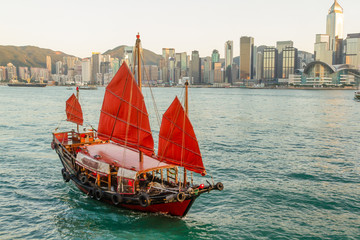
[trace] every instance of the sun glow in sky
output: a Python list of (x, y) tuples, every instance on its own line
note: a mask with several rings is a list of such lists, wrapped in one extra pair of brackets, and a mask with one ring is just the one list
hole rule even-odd
[[(134, 45), (137, 32), (140, 32), (143, 47), (161, 55), (162, 48), (175, 48), (176, 52), (186, 52), (190, 55), (192, 50), (198, 50), (201, 57), (210, 56), (213, 49), (218, 49), (222, 58), (224, 54), (224, 45), (227, 40), (232, 40), (234, 44), (234, 57), (239, 55), (240, 36), (252, 36), (255, 40), (255, 45), (262, 45), (275, 46), (277, 41), (283, 41), (290, 40), (294, 41), (294, 46), (301, 50), (312, 52), (315, 40), (315, 34), (326, 32), (326, 15), (334, 0), (305, 0), (301, 1), (279, 0), (254, 0), (250, 1), (240, 0), (184, 0), (180, 1), (158, 0), (151, 1), (147, 0), (130, 1), (114, 0), (97, 1), (93, 0), (66, 0), (60, 1), (38, 0), (12, 0), (1, 2), (0, 27), (1, 34), (0, 45), (13, 45), (18, 46), (31, 45), (63, 52), (80, 57), (90, 57), (92, 52), (103, 52), (121, 45)], [(360, 6), (360, 0), (338, 0), (339, 4), (344, 8), (344, 30), (345, 36), (349, 33), (360, 33), (360, 18), (358, 17)]]

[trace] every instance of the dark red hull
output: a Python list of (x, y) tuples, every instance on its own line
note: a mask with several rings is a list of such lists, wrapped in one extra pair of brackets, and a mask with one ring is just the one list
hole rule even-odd
[[(129, 204), (122, 204), (114, 205), (113, 202), (108, 199), (103, 198), (101, 201), (113, 205), (117, 207), (134, 210), (137, 211), (155, 213), (165, 214), (175, 216), (183, 217), (187, 214), (190, 209), (196, 198), (196, 197), (189, 199), (182, 202), (173, 202), (157, 204), (154, 204), (147, 207), (143, 207), (139, 205)], [(87, 195), (89, 191), (85, 188), (75, 182), (76, 186), (83, 192)]]

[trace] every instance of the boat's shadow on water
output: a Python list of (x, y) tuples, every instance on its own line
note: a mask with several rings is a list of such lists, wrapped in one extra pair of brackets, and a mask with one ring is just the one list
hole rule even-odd
[(60, 200), (63, 210), (56, 213), (53, 219), (58, 232), (61, 238), (68, 238), (95, 239), (99, 238), (104, 239), (113, 239), (142, 238), (141, 236), (148, 238), (149, 234), (156, 238), (157, 233), (161, 237), (161, 233), (168, 231), (175, 237), (180, 237), (192, 232), (191, 228), (187, 223), (187, 218), (174, 217), (157, 213), (146, 213), (119, 208), (95, 200), (82, 193), (74, 186), (67, 185), (63, 192), (58, 197)]

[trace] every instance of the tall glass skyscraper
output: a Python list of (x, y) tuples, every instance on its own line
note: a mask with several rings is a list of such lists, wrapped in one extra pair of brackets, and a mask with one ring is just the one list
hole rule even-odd
[(240, 38), (240, 79), (246, 80), (253, 79), (254, 68), (253, 64), (254, 52), (254, 38), (244, 36)]
[(225, 81), (226, 83), (230, 83), (231, 81), (231, 69), (233, 61), (233, 41), (230, 41), (230, 40), (225, 43)]

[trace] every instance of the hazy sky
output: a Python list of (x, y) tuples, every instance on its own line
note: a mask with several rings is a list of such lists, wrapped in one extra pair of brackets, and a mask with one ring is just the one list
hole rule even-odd
[[(89, 57), (93, 51), (103, 52), (121, 45), (134, 45), (136, 33), (140, 32), (143, 47), (161, 55), (162, 47), (175, 48), (176, 52), (186, 52), (190, 55), (192, 50), (198, 50), (201, 57), (210, 56), (213, 49), (218, 49), (222, 58), (224, 54), (224, 43), (228, 40), (234, 40), (234, 57), (239, 55), (239, 40), (241, 36), (252, 36), (255, 40), (255, 45), (265, 45), (274, 46), (277, 41), (294, 40), (294, 46), (301, 50), (312, 52), (316, 33), (326, 33), (326, 15), (334, 0), (245, 0), (181, 0), (177, 1), (165, 0), (140, 0), (136, 1), (106, 0), (99, 1), (91, 0), (1, 0), (0, 29), (1, 34), (0, 45), (13, 45), (18, 46), (31, 45), (60, 51), (80, 57)], [(344, 8), (344, 34), (360, 32), (360, 0), (339, 0), (340, 5)]]

